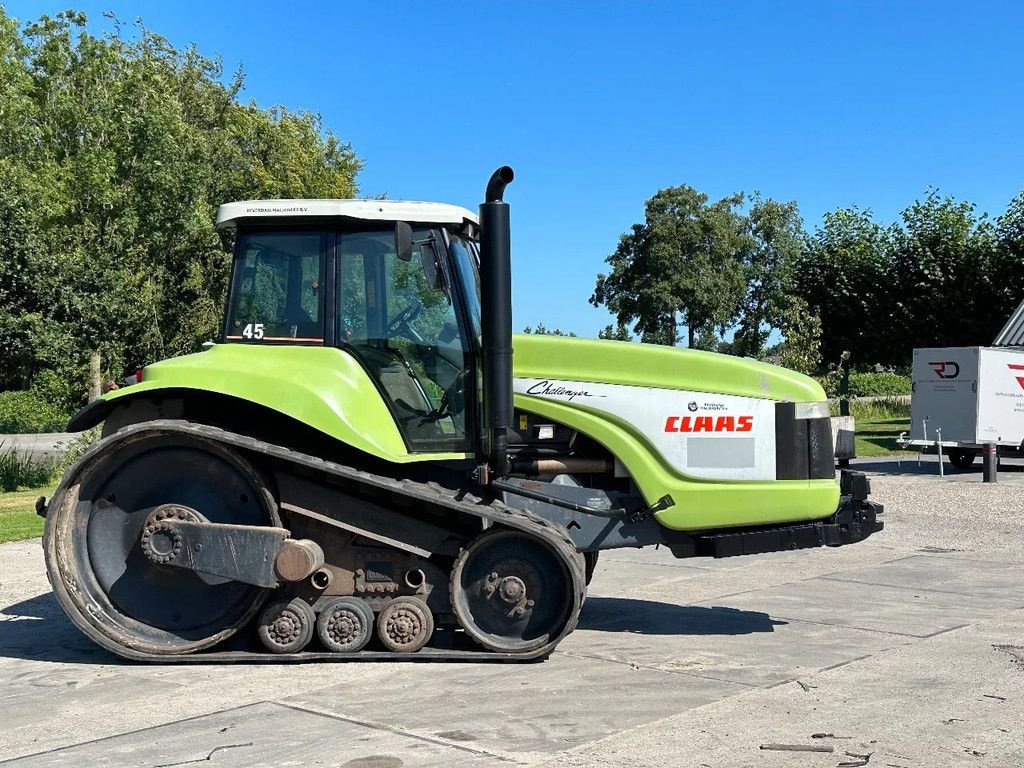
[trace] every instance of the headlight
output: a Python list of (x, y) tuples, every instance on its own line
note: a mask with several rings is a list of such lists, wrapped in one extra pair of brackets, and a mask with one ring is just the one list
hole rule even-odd
[(826, 418), (830, 416), (830, 410), (827, 402), (798, 403), (795, 404), (795, 419), (809, 419)]

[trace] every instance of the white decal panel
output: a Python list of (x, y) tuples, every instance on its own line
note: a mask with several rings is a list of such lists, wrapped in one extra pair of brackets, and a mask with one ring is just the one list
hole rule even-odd
[(613, 415), (635, 426), (670, 464), (684, 474), (699, 478), (729, 480), (774, 480), (776, 476), (775, 443), (775, 402), (762, 399), (679, 390), (558, 380), (528, 379), (516, 378), (513, 383), (515, 393), (584, 406)]

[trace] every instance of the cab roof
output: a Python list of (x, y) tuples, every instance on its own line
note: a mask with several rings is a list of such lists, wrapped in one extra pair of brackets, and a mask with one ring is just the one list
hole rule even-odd
[(478, 223), (477, 216), (465, 208), (444, 203), (386, 200), (331, 199), (277, 199), (233, 202), (221, 205), (218, 210), (216, 222), (218, 228), (230, 228), (241, 222), (255, 222), (266, 220), (336, 217), (361, 220), (382, 221), (405, 221), (411, 223), (449, 224)]

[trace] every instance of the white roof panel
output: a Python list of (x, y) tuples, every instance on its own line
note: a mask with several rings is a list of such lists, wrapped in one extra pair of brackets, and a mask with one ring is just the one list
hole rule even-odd
[(1024, 302), (1022, 302), (1010, 317), (1003, 328), (996, 337), (992, 346), (1001, 347), (1011, 346), (1018, 347), (1024, 346)]
[(219, 206), (216, 223), (218, 227), (230, 226), (241, 220), (323, 217), (341, 217), (365, 220), (388, 221), (404, 221), (412, 223), (460, 224), (467, 220), (476, 224), (477, 216), (465, 208), (444, 203), (386, 200), (320, 199), (276, 199), (232, 202)]

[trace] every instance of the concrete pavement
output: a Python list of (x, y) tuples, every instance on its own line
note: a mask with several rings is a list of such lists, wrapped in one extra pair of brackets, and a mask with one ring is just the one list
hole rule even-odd
[(58, 458), (64, 454), (71, 442), (81, 436), (73, 433), (43, 433), (41, 434), (6, 434), (0, 435), (0, 451), (14, 450), (19, 454), (28, 455), (38, 461)]
[[(664, 550), (625, 550), (603, 554), (577, 631), (546, 662), (523, 665), (352, 663), (287, 666), (142, 666), (123, 663), (94, 647), (68, 624), (48, 592), (38, 540), (0, 547), (0, 756), (17, 765), (263, 766), (314, 765), (369, 768), (509, 764), (567, 766), (857, 766), (869, 754), (869, 766), (1024, 766), (1024, 591), (1024, 509), (1015, 484), (938, 483), (931, 477), (877, 477), (874, 496), (888, 503), (885, 532), (858, 546), (717, 561), (675, 560)], [(770, 751), (759, 748), (769, 743), (832, 748), (832, 752)]]

